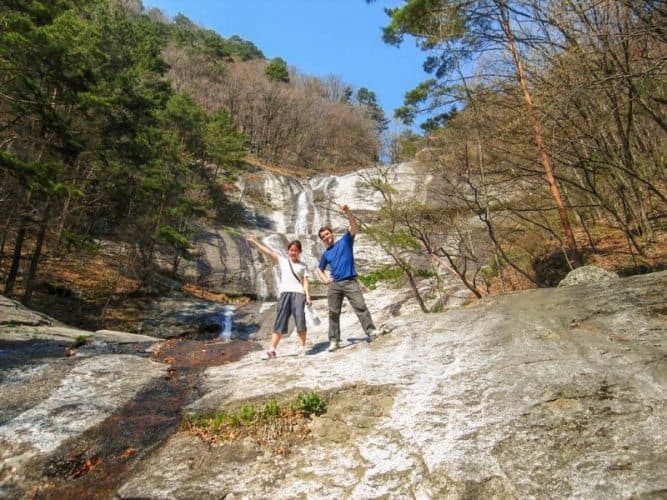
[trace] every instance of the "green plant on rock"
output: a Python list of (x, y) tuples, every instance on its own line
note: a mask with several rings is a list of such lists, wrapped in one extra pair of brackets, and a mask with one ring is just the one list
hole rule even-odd
[(181, 426), (183, 430), (194, 434), (211, 443), (241, 439), (245, 437), (251, 437), (259, 443), (272, 447), (279, 453), (286, 453), (294, 441), (304, 439), (309, 433), (307, 422), (312, 415), (321, 415), (326, 411), (327, 405), (323, 397), (315, 391), (300, 393), (295, 400), (286, 405), (281, 407), (275, 398), (269, 399), (264, 405), (246, 404), (242, 406), (233, 414), (223, 410), (210, 415), (192, 414), (185, 416)]
[(263, 415), (267, 417), (277, 417), (281, 414), (281, 409), (276, 399), (272, 398), (264, 405)]
[(315, 390), (307, 393), (305, 392), (300, 393), (295, 401), (289, 406), (292, 410), (300, 412), (306, 416), (313, 415), (320, 415), (326, 412), (327, 405), (324, 399)]
[(249, 424), (253, 422), (257, 417), (258, 413), (254, 405), (244, 405), (239, 409), (238, 416), (241, 423), (245, 424)]
[(393, 281), (399, 278), (403, 275), (403, 271), (400, 267), (387, 265), (374, 271), (365, 275), (358, 276), (358, 279), (366, 286), (371, 289), (375, 289), (377, 285), (378, 281)]

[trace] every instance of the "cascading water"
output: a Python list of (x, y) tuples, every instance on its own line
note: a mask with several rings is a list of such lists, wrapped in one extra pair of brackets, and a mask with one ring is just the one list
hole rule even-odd
[(263, 272), (256, 272), (256, 286), (258, 299), (262, 301), (266, 300), (269, 296), (269, 292), (268, 285), (264, 276)]
[[(276, 234), (271, 234), (262, 238), (262, 243), (279, 255), (287, 258), (287, 254), (283, 236)], [(276, 297), (278, 297), (279, 272), (276, 266), (271, 265), (271, 269), (273, 280), (273, 292)]]
[[(309, 185), (312, 195), (312, 204), (313, 216), (312, 233), (316, 234), (320, 227), (329, 223), (322, 218), (321, 214), (324, 202), (329, 199), (329, 189), (332, 183), (336, 180), (331, 177), (317, 177), (309, 181)], [(319, 198), (321, 201), (317, 201)]]
[(219, 338), (225, 339), (229, 339), (231, 338), (233, 323), (233, 317), (235, 309), (234, 305), (226, 305), (222, 307), (221, 318), (221, 332)]
[(296, 217), (294, 229), (294, 233), (297, 235), (307, 235), (308, 233), (307, 223), (309, 210), (307, 191), (303, 189), (299, 194), (297, 198)]

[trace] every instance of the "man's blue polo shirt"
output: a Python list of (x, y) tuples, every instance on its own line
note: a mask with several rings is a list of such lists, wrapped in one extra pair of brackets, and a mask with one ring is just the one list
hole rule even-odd
[(321, 257), (319, 265), (320, 270), (324, 271), (329, 264), (331, 268), (331, 274), (335, 281), (340, 281), (352, 278), (358, 276), (354, 264), (353, 245), (354, 239), (348, 230), (342, 237), (331, 246), (325, 250)]

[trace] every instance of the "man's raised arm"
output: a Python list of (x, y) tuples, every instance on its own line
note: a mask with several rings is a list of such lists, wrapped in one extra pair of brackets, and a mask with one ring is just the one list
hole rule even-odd
[(349, 224), (349, 232), (352, 237), (356, 235), (358, 228), (356, 221), (350, 210), (348, 205), (345, 204), (340, 207), (346, 216), (348, 220)]

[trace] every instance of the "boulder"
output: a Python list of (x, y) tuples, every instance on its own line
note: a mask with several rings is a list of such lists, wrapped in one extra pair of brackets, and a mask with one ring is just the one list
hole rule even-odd
[(618, 278), (618, 275), (614, 272), (605, 270), (604, 268), (592, 265), (587, 265), (575, 269), (569, 273), (567, 275), (558, 285), (560, 287), (586, 283), (593, 283), (612, 280)]

